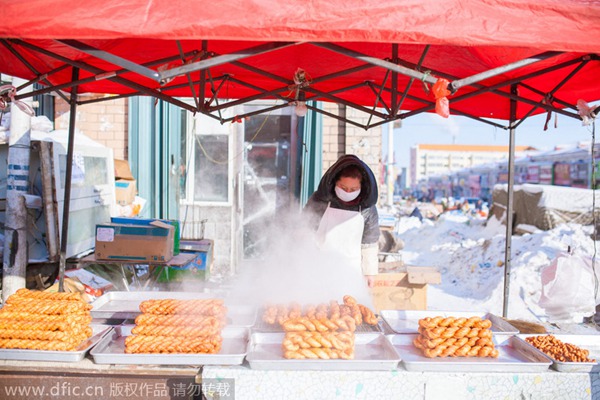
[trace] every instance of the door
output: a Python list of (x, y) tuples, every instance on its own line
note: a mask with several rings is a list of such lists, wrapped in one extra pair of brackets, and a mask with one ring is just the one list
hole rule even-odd
[(272, 226), (277, 219), (289, 212), (293, 198), (293, 189), (290, 184), (292, 117), (287, 109), (283, 109), (279, 114), (257, 115), (245, 121), (244, 132), (245, 152), (242, 172), (243, 176), (243, 248), (244, 258), (256, 258), (261, 256), (265, 250)]

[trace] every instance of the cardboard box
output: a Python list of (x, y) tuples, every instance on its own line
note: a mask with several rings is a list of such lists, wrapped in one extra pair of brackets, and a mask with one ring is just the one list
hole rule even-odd
[(136, 182), (135, 180), (128, 180), (120, 179), (115, 181), (115, 193), (116, 203), (119, 205), (124, 206), (132, 204), (135, 199), (137, 193)]
[(404, 268), (404, 272), (390, 273), (383, 273), (378, 275), (375, 279), (375, 287), (371, 288), (370, 290), (376, 312), (383, 310), (427, 310), (427, 288), (428, 284), (437, 284), (441, 283), (441, 275), (436, 268), (430, 267), (422, 267), (410, 266)]
[(173, 257), (174, 237), (174, 226), (160, 221), (154, 221), (149, 225), (145, 226), (141, 225), (107, 224), (96, 224), (95, 251), (96, 260), (117, 261), (150, 262), (167, 262)]
[(169, 224), (174, 226), (174, 244), (173, 255), (178, 255), (180, 252), (180, 220), (155, 219), (151, 219), (135, 217), (111, 217), (111, 223), (120, 224), (131, 225), (150, 226), (155, 221), (159, 221), (164, 223)]
[(124, 160), (122, 160), (114, 159), (114, 170), (115, 179), (132, 180), (136, 179), (132, 175), (128, 161)]

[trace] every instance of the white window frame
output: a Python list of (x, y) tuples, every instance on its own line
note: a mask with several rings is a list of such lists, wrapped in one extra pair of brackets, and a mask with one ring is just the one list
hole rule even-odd
[[(235, 132), (236, 126), (232, 123), (226, 123), (222, 125), (222, 129), (226, 132), (216, 132), (210, 129), (203, 132), (200, 124), (204, 121), (209, 122), (209, 127), (213, 122), (220, 123), (210, 117), (199, 113), (195, 115), (191, 113), (187, 113), (186, 128), (186, 151), (189, 158), (189, 170), (186, 177), (185, 199), (181, 200), (181, 205), (224, 207), (231, 207), (233, 204), (233, 185), (234, 179), (233, 175), (234, 171), (233, 165), (234, 161), (234, 156), (232, 155), (234, 151)], [(227, 192), (227, 201), (207, 201), (195, 200), (194, 196), (196, 167), (196, 135), (202, 136), (205, 135), (226, 135), (228, 138), (228, 152), (227, 156), (228, 164), (227, 169), (228, 173)]]

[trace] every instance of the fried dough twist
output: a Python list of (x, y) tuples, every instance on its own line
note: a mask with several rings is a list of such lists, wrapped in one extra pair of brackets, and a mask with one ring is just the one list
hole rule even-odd
[(303, 317), (294, 319), (290, 319), (286, 321), (282, 325), (285, 331), (317, 331), (321, 332), (341, 330), (354, 332), (356, 329), (356, 324), (354, 319), (348, 315), (344, 317), (341, 317), (335, 320), (325, 318), (321, 319), (311, 319)]
[(34, 291), (24, 288), (22, 288), (17, 290), (14, 294), (7, 299), (7, 304), (12, 297), (12, 302), (17, 298), (29, 298), (49, 300), (79, 301), (84, 301), (82, 298), (80, 293), (75, 292), (71, 293), (63, 292), (50, 292)]
[(196, 338), (214, 336), (220, 334), (221, 328), (217, 326), (216, 327), (210, 326), (199, 327), (195, 326), (183, 326), (149, 325), (140, 325), (133, 328), (130, 333), (135, 334), (153, 336), (167, 336), (190, 337)]
[(148, 314), (166, 315), (183, 314), (187, 315), (191, 314), (198, 315), (209, 315), (213, 316), (224, 315), (227, 310), (223, 303), (223, 301), (218, 299), (199, 299), (187, 300), (165, 299), (153, 299), (144, 301), (139, 306), (141, 312)]
[(0, 318), (2, 319), (19, 321), (40, 322), (64, 322), (76, 324), (88, 324), (93, 320), (89, 312), (85, 312), (63, 315), (57, 315), (37, 314), (29, 312), (9, 311), (5, 306), (0, 312)]
[(22, 298), (16, 297), (5, 305), (2, 309), (11, 312), (22, 312), (26, 309), (28, 313), (53, 315), (72, 314), (76, 314), (82, 312), (88, 311), (92, 308), (90, 305), (84, 302), (77, 302), (65, 300), (49, 300), (29, 298)]
[(0, 339), (0, 348), (11, 349), (22, 349), (39, 350), (62, 351), (73, 351), (77, 349), (78, 345), (69, 342), (54, 340), (50, 341), (46, 340), (12, 339)]
[(0, 329), (36, 330), (39, 331), (52, 331), (50, 332), (59, 331), (66, 332), (81, 331), (86, 325), (85, 324), (69, 322), (61, 320), (49, 321), (28, 321), (0, 318)]
[(223, 320), (220, 318), (212, 316), (191, 316), (165, 315), (141, 314), (135, 318), (135, 325), (146, 325), (185, 326), (195, 326), (199, 328), (212, 327), (217, 328), (221, 328), (223, 324)]
[(132, 335), (125, 338), (125, 353), (206, 353), (211, 354), (218, 353), (221, 348), (222, 338), (218, 336), (207, 338), (195, 338), (185, 337), (163, 336)]
[(347, 350), (354, 347), (355, 336), (350, 332), (327, 332), (323, 333), (319, 332), (310, 332), (306, 331), (302, 332), (287, 332), (282, 343), (285, 350), (297, 351), (302, 348), (330, 348), (338, 350)]
[(0, 329), (0, 339), (18, 339), (37, 340), (58, 341), (78, 343), (86, 336), (81, 331), (78, 335), (71, 332), (49, 331), (39, 330), (30, 330), (8, 329)]
[(354, 350), (343, 351), (327, 348), (308, 348), (306, 349), (301, 349), (296, 351), (288, 350), (284, 350), (283, 354), (284, 358), (289, 359), (354, 359)]

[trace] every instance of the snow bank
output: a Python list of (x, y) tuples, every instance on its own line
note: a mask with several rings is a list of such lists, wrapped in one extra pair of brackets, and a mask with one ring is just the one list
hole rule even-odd
[[(504, 283), (505, 226), (493, 218), (488, 222), (461, 215), (444, 214), (435, 222), (424, 219), (422, 223), (416, 218), (401, 218), (397, 230), (405, 245), (401, 253), (403, 261), (410, 265), (436, 266), (442, 274), (442, 284), (428, 286), (428, 310), (476, 311), (491, 312), (502, 316)], [(547, 319), (544, 311), (538, 304), (542, 289), (541, 269), (550, 264), (555, 257), (570, 246), (580, 255), (591, 258), (594, 254), (594, 242), (590, 237), (593, 227), (574, 224), (563, 224), (549, 231), (539, 231), (521, 236), (512, 236), (511, 279), (507, 314), (509, 318), (530, 320)]]

